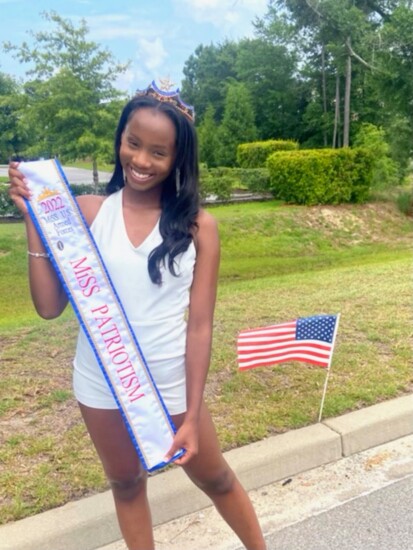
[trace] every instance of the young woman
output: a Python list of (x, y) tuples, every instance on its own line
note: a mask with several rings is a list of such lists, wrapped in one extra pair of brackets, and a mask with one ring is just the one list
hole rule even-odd
[[(115, 140), (115, 170), (107, 188), (108, 196), (79, 196), (78, 203), (95, 239), (139, 342), (154, 379), (177, 429), (168, 457), (183, 447), (187, 451), (175, 462), (183, 468), (193, 482), (211, 498), (217, 509), (249, 550), (264, 550), (265, 544), (251, 501), (222, 455), (212, 421), (203, 399), (204, 386), (209, 366), (220, 249), (216, 221), (199, 206), (197, 145), (191, 110), (176, 95), (164, 94), (152, 85), (127, 103), (120, 117)], [(80, 330), (74, 363), (74, 391), (87, 427), (111, 486), (121, 531), (129, 550), (149, 550), (154, 548), (151, 518), (146, 492), (147, 478), (107, 384), (84, 334)], [(67, 297), (46, 255), (40, 238), (30, 218), (23, 198), (31, 197), (17, 163), (10, 163), (10, 197), (23, 213), (27, 231), (29, 258), (29, 278), (32, 298), (38, 314), (47, 319), (58, 317), (67, 305)]]

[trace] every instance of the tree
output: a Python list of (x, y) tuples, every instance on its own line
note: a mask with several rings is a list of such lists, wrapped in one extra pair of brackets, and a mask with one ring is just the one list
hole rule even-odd
[(392, 152), (392, 157), (402, 166), (402, 171), (406, 169), (409, 159), (413, 152), (413, 16), (412, 1), (405, 0), (400, 2), (398, 7), (387, 17), (380, 35), (381, 45), (376, 58), (382, 69), (380, 73), (374, 75), (374, 86), (378, 90), (377, 97), (386, 116), (385, 122)]
[(113, 83), (118, 74), (125, 71), (127, 66), (116, 63), (108, 50), (103, 50), (95, 43), (87, 40), (88, 28), (83, 20), (78, 28), (69, 20), (63, 19), (55, 11), (42, 13), (45, 19), (56, 27), (49, 32), (30, 33), (34, 40), (34, 46), (30, 47), (25, 41), (19, 47), (7, 43), (4, 48), (13, 54), (21, 63), (31, 63), (34, 67), (26, 72), (31, 79), (24, 84), (25, 108), (24, 115), (25, 123), (36, 138), (36, 143), (29, 148), (30, 153), (57, 155), (64, 160), (72, 160), (88, 157), (92, 158), (94, 183), (98, 183), (97, 162), (107, 152), (116, 124), (117, 117), (110, 104), (122, 96), (114, 87)]
[[(371, 46), (376, 28), (380, 25), (383, 18), (388, 16), (389, 1), (361, 0), (273, 0), (271, 4), (287, 11), (301, 38), (298, 42), (304, 54), (303, 58), (307, 63), (307, 67), (312, 65), (314, 74), (318, 76), (319, 90), (318, 94), (323, 114), (323, 123), (329, 120), (329, 110), (334, 109), (334, 127), (333, 144), (337, 144), (341, 113), (341, 103), (343, 100), (343, 126), (342, 145), (347, 146), (350, 142), (350, 124), (353, 119), (351, 105), (353, 94), (353, 84), (355, 76), (364, 70), (376, 70), (370, 59), (374, 54), (374, 50)], [(323, 143), (327, 142), (325, 127)], [(344, 83), (344, 93), (339, 92)]]
[(22, 93), (21, 88), (17, 82), (10, 76), (4, 73), (0, 73), (0, 162), (7, 163), (10, 157), (17, 154), (25, 144), (25, 135), (20, 124), (20, 118), (19, 114), (22, 102)]
[(211, 44), (207, 46), (201, 45), (197, 47), (194, 53), (185, 63), (183, 70), (184, 78), (182, 84), (182, 95), (188, 103), (195, 105), (197, 120), (202, 120), (207, 108), (211, 103), (214, 107), (216, 121), (220, 121), (223, 115), (226, 90), (226, 83), (232, 79), (236, 78), (235, 64), (238, 47), (234, 42), (227, 41), (222, 44), (216, 45)]
[(302, 124), (302, 111), (300, 105), (300, 84), (295, 75), (297, 63), (295, 55), (285, 45), (275, 44), (269, 39), (263, 38), (256, 39), (245, 39), (239, 42), (236, 64), (237, 79), (246, 86), (253, 101), (255, 114), (255, 121), (261, 139), (279, 138), (288, 139), (297, 139)]
[(215, 121), (215, 112), (214, 107), (210, 104), (206, 109), (202, 123), (198, 126), (198, 131), (200, 158), (201, 162), (206, 163), (208, 167), (217, 167), (217, 162), (219, 145), (219, 141), (217, 133), (218, 127)]
[(256, 140), (257, 136), (257, 131), (254, 118), (254, 112), (250, 95), (245, 85), (234, 81), (228, 85), (225, 103), (225, 107), (223, 119), (218, 134), (220, 145), (219, 143), (218, 160), (220, 165), (227, 166), (234, 166), (236, 162), (236, 151), (239, 144)]

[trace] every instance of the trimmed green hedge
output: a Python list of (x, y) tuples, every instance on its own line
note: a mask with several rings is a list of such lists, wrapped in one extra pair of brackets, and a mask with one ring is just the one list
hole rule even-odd
[[(231, 168), (225, 167), (208, 169), (201, 165), (200, 180), (201, 197), (204, 199), (212, 195), (216, 197), (219, 201), (229, 201), (232, 193), (235, 189), (245, 189), (253, 193), (264, 194), (269, 192), (269, 173), (266, 168), (254, 169)], [(0, 217), (21, 218), (21, 214), (9, 197), (8, 192), (8, 185), (4, 184), (0, 184)], [(72, 184), (71, 188), (75, 196), (94, 193), (94, 186), (86, 184)], [(100, 196), (105, 194), (106, 184), (99, 184), (97, 192)]]
[(263, 194), (269, 192), (269, 173), (266, 168), (254, 169), (233, 168), (225, 167), (211, 168), (201, 167), (200, 180), (201, 197), (204, 199), (212, 195), (216, 196), (218, 200), (225, 201), (229, 200), (233, 191), (237, 189), (242, 189), (247, 190), (253, 193)]
[(8, 192), (9, 188), (9, 184), (0, 184), (0, 217), (19, 218), (21, 217), (20, 211), (16, 208), (14, 204), (10, 198)]
[(273, 153), (266, 161), (270, 176), (270, 189), (274, 196), (287, 202), (306, 205), (325, 204), (337, 204), (349, 202), (360, 203), (365, 202), (368, 198), (372, 180), (373, 157), (368, 150), (360, 148), (345, 148), (341, 149), (320, 149)]
[[(5, 217), (14, 218), (18, 219), (22, 217), (21, 213), (15, 206), (13, 202), (10, 198), (8, 192), (9, 186), (6, 184), (0, 184), (0, 217)], [(82, 184), (72, 184), (71, 187), (72, 191), (75, 196), (87, 194), (94, 194), (94, 188), (92, 185)], [(105, 193), (106, 184), (99, 184), (97, 194), (104, 195)]]
[[(88, 184), (71, 184), (70, 186), (72, 190), (74, 196), (84, 195), (91, 194), (95, 194), (94, 189), (94, 185)], [(106, 193), (106, 183), (100, 183), (97, 187), (97, 195), (105, 195)]]
[(281, 151), (298, 150), (299, 144), (292, 140), (268, 140), (266, 141), (262, 141), (240, 144), (237, 148), (237, 162), (241, 168), (261, 168), (265, 167), (266, 160), (273, 152)]

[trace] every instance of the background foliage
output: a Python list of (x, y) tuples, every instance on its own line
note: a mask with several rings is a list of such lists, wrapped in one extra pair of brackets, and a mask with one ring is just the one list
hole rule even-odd
[[(184, 64), (181, 91), (183, 98), (196, 106), (201, 161), (209, 167), (238, 166), (237, 145), (253, 141), (295, 140), (302, 148), (337, 148), (356, 145), (371, 147), (378, 159), (374, 170), (373, 185), (390, 186), (400, 183), (409, 169), (413, 140), (413, 13), (412, 0), (269, 0), (266, 16), (254, 22), (256, 36), (236, 41), (227, 40), (219, 44), (199, 45)], [(34, 46), (6, 44), (2, 47), (20, 62), (32, 64), (24, 83), (19, 83), (9, 75), (0, 72), (0, 162), (7, 162), (11, 156), (58, 156), (62, 161), (87, 158), (93, 162), (97, 181), (97, 163), (112, 161), (112, 141), (117, 118), (125, 98), (113, 87), (114, 77), (128, 68), (116, 62), (111, 53), (87, 38), (89, 30), (84, 22), (77, 26), (53, 12), (43, 14), (50, 24), (50, 31), (32, 34)]]

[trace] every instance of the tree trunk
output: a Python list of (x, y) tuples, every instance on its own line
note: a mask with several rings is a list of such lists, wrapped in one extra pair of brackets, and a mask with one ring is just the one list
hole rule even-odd
[(340, 119), (340, 78), (338, 72), (336, 75), (336, 83), (335, 106), (335, 111), (334, 124), (333, 137), (332, 148), (336, 148), (341, 145), (339, 143)]
[(93, 178), (94, 194), (98, 194), (99, 179), (98, 172), (97, 159), (95, 158), (93, 158)]
[[(345, 87), (344, 110), (344, 119), (343, 142), (343, 147), (349, 147), (350, 123), (350, 104), (352, 72), (352, 62), (350, 53), (347, 54), (346, 68)], [(347, 40), (347, 45), (351, 46), (351, 40), (349, 37)]]
[(327, 120), (327, 98), (326, 81), (325, 58), (325, 47), (323, 43), (322, 45), (321, 57), (322, 63), (322, 88), (323, 110), (324, 119), (323, 122), (323, 137), (324, 147), (327, 147), (328, 141), (326, 124)]

